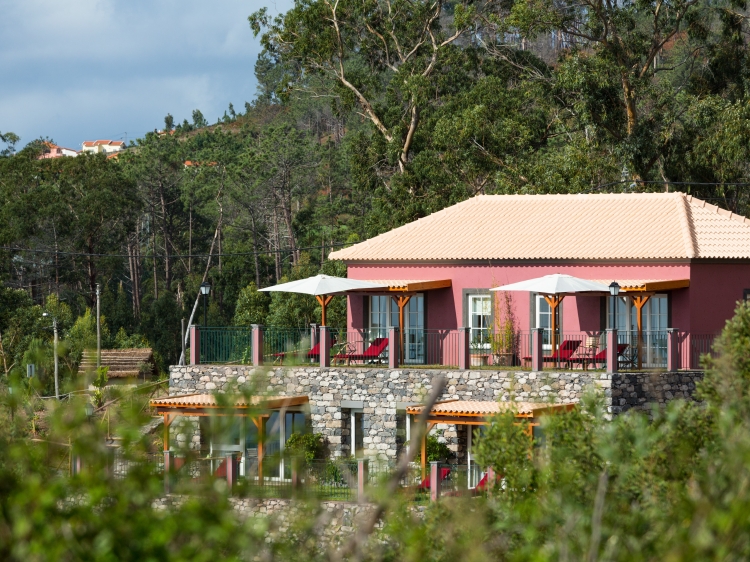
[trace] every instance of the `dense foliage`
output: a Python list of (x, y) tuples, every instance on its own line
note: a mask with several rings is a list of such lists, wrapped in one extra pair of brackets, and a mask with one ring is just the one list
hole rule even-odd
[[(264, 516), (240, 517), (234, 510), (224, 482), (210, 479), (175, 481), (173, 491), (180, 493), (170, 510), (161, 508), (165, 481), (155, 468), (161, 439), (143, 429), (150, 418), (143, 404), (149, 389), (121, 395), (110, 389), (105, 406), (87, 421), (81, 396), (63, 402), (40, 402), (23, 380), (11, 380), (14, 392), (0, 388), (0, 556), (4, 560), (340, 560), (344, 559), (409, 561), (490, 560), (743, 560), (750, 556), (750, 404), (749, 392), (750, 306), (743, 304), (720, 338), (718, 359), (711, 361), (699, 394), (704, 403), (676, 401), (649, 417), (636, 411), (607, 420), (599, 396), (591, 395), (574, 411), (547, 417), (534, 444), (511, 413), (496, 417), (477, 444), (477, 462), (494, 466), (501, 477), (486, 497), (445, 498), (417, 513), (408, 493), (386, 494), (374, 487), (369, 496), (384, 509), (383, 526), (351, 543), (354, 534), (343, 527), (338, 535), (342, 551), (324, 539), (331, 514), (316, 501), (300, 500), (284, 520)], [(311, 459), (319, 455), (320, 435), (294, 438), (295, 450)], [(129, 462), (129, 471), (116, 476), (111, 467), (112, 454), (104, 444), (117, 444), (121, 460)], [(71, 456), (80, 455), (84, 469), (71, 477), (67, 474)], [(219, 432), (229, 429), (231, 419), (218, 416), (211, 425)], [(232, 397), (217, 394), (220, 405), (228, 404)]]

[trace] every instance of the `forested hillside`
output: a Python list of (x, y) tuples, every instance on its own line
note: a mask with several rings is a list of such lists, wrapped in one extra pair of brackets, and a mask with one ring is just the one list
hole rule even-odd
[[(287, 277), (301, 277), (323, 271), (344, 275), (343, 265), (325, 261), (331, 249), (372, 236), (480, 193), (522, 193), (684, 190), (743, 215), (748, 213), (747, 187), (750, 150), (747, 25), (744, 3), (733, 1), (681, 0), (605, 3), (593, 0), (580, 3), (515, 1), (297, 0), (293, 9), (274, 19), (263, 9), (250, 16), (248, 32), (261, 37), (264, 50), (255, 65), (259, 91), (239, 114), (232, 105), (212, 126), (198, 109), (179, 125), (171, 115), (117, 158), (98, 156), (36, 160), (43, 144), (36, 140), (14, 154), (15, 134), (4, 132), (0, 166), (0, 356), (5, 374), (31, 360), (43, 365), (51, 362), (49, 321), (40, 317), (44, 309), (56, 313), (65, 341), (62, 353), (70, 369), (92, 338), (93, 323), (85, 311), (94, 303), (97, 282), (102, 285), (107, 347), (154, 346), (163, 367), (179, 356), (180, 319), (189, 316), (201, 281), (211, 282), (210, 325), (262, 323), (296, 327), (317, 319), (313, 298), (279, 294), (270, 299), (254, 290)], [(343, 322), (344, 304), (341, 298), (330, 314), (334, 324)]]

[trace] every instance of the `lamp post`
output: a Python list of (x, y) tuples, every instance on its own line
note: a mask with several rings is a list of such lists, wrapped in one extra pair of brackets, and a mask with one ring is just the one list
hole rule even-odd
[(211, 285), (207, 282), (203, 282), (200, 286), (200, 291), (203, 296), (204, 312), (204, 326), (207, 326), (207, 300), (211, 290)]
[(609, 286), (610, 294), (612, 298), (611, 301), (612, 315), (611, 328), (614, 329), (617, 327), (616, 317), (617, 309), (616, 297), (618, 296), (620, 288), (619, 284), (614, 280)]
[(97, 282), (96, 287), (96, 312), (97, 334), (97, 369), (101, 368), (101, 333), (100, 310), (100, 286)]
[(52, 319), (53, 325), (52, 325), (54, 337), (53, 351), (54, 359), (54, 370), (55, 392), (56, 399), (59, 400), (59, 389), (58, 374), (59, 370), (58, 355), (58, 339), (57, 318), (46, 312), (43, 313), (43, 317), (51, 317)]
[(89, 422), (93, 416), (94, 412), (94, 407), (92, 403), (90, 402), (86, 402), (85, 407), (85, 414), (87, 418)]

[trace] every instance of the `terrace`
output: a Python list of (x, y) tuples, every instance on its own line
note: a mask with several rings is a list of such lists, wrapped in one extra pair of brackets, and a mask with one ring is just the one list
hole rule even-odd
[[(210, 327), (190, 326), (190, 363), (195, 364), (239, 364), (259, 366), (327, 366), (368, 367), (377, 366), (421, 368), (517, 370), (604, 369), (608, 372), (652, 370), (697, 370), (701, 368), (700, 356), (711, 353), (717, 333), (691, 333), (675, 329), (650, 330), (556, 331), (554, 351), (550, 328), (514, 332), (510, 336), (485, 329), (478, 331), (470, 328), (448, 329), (406, 329), (401, 339), (398, 328), (381, 329), (337, 330), (312, 324), (309, 329), (282, 328), (261, 326), (245, 327)], [(612, 348), (617, 350), (615, 357), (607, 351)], [(403, 353), (391, 353), (403, 349)]]

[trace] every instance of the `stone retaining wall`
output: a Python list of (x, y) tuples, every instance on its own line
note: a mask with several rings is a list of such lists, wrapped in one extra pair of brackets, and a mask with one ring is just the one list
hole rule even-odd
[[(539, 372), (478, 370), (473, 371), (334, 367), (329, 368), (305, 367), (254, 368), (250, 366), (197, 365), (170, 367), (169, 395), (211, 392), (225, 392), (252, 382), (273, 395), (305, 395), (309, 397), (309, 408), (313, 431), (324, 434), (335, 457), (351, 454), (349, 415), (351, 408), (362, 407), (365, 433), (364, 446), (366, 454), (393, 460), (397, 455), (397, 415), (409, 404), (421, 402), (431, 388), (431, 382), (438, 374), (446, 377), (446, 387), (441, 399), (521, 401), (534, 402), (578, 402), (587, 388), (597, 388), (603, 393), (608, 413), (615, 415), (633, 408), (649, 412), (654, 404), (662, 406), (669, 400), (676, 398), (691, 399), (702, 372), (658, 373), (618, 373), (613, 375), (597, 371)], [(437, 426), (435, 430), (461, 460), (465, 453), (465, 427)], [(189, 441), (193, 448), (200, 438), (193, 434), (176, 437), (182, 442)]]
[(668, 401), (676, 399), (690, 400), (694, 398), (697, 383), (703, 378), (703, 372), (643, 372), (639, 373), (618, 373), (613, 375), (611, 393), (611, 410), (613, 414), (620, 414), (632, 409), (639, 410), (650, 414), (654, 405), (664, 407)]
[[(609, 405), (611, 401), (611, 375), (592, 371), (562, 372), (473, 371), (335, 367), (329, 368), (291, 367), (268, 369), (255, 369), (249, 366), (196, 365), (170, 367), (170, 395), (209, 392), (226, 392), (237, 386), (264, 379), (265, 390), (274, 395), (305, 395), (309, 397), (310, 415), (314, 432), (325, 434), (334, 456), (348, 456), (351, 451), (349, 420), (349, 409), (362, 405), (365, 430), (364, 445), (367, 455), (396, 459), (398, 448), (396, 433), (397, 415), (407, 405), (421, 402), (431, 388), (431, 382), (438, 375), (446, 376), (446, 388), (441, 399), (483, 400), (488, 401), (577, 402), (587, 387), (601, 388)], [(463, 457), (466, 438), (452, 426), (439, 427), (435, 428), (459, 459)]]

